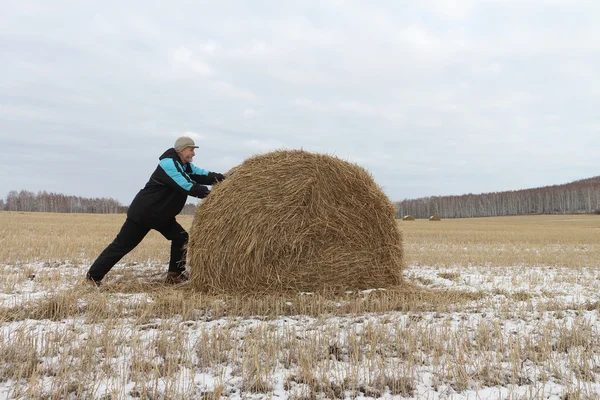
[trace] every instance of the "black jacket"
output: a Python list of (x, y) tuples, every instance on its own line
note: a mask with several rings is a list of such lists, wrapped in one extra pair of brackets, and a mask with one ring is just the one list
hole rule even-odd
[(159, 157), (160, 161), (144, 188), (139, 191), (132, 202), (128, 210), (127, 216), (138, 223), (148, 226), (161, 226), (173, 219), (182, 210), (189, 195), (200, 198), (206, 197), (210, 192), (205, 185), (211, 185), (222, 179), (223, 175), (201, 169), (190, 163), (182, 164), (174, 148), (170, 148)]

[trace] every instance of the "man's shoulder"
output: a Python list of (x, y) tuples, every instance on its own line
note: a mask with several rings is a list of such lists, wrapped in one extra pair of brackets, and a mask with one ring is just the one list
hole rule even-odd
[(157, 168), (161, 169), (168, 174), (179, 173), (186, 171), (186, 166), (181, 164), (182, 163), (177, 160), (172, 158), (164, 158), (160, 160), (160, 161)]

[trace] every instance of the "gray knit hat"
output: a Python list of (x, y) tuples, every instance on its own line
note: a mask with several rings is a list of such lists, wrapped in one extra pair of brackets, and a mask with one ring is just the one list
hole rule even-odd
[(178, 152), (182, 151), (184, 148), (189, 147), (197, 148), (200, 146), (196, 146), (194, 141), (191, 138), (183, 136), (184, 137), (179, 137), (175, 142), (174, 149)]

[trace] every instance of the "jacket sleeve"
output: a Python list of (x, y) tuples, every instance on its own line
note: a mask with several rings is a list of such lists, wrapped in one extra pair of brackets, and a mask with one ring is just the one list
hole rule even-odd
[(176, 190), (181, 191), (191, 196), (203, 198), (208, 194), (208, 188), (199, 184), (190, 178), (190, 176), (182, 169), (181, 165), (171, 158), (165, 158), (160, 161), (159, 166), (165, 173), (166, 176), (163, 182), (159, 182), (169, 186)]
[(200, 168), (191, 163), (189, 163), (190, 168), (191, 168), (193, 176), (194, 175), (208, 175), (210, 171)]
[(212, 185), (225, 178), (220, 174), (199, 168), (194, 165), (190, 163), (189, 165), (192, 171), (190, 177), (197, 183), (204, 185)]

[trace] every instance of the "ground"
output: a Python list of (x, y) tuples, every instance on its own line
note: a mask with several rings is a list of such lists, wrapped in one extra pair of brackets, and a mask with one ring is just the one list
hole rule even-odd
[(81, 279), (94, 257), (115, 235), (121, 221), (118, 216), (66, 216), (0, 213), (1, 248), (0, 253), (0, 398), (246, 398), (362, 398), (476, 399), (541, 398), (600, 398), (600, 324), (598, 320), (600, 275), (598, 264), (600, 218), (595, 216), (547, 216), (485, 219), (400, 222), (406, 251), (405, 285), (398, 288), (377, 289), (327, 296), (309, 293), (265, 296), (212, 296), (196, 293), (186, 286), (171, 287), (162, 283), (169, 244), (158, 236), (148, 237), (148, 242), (111, 271), (105, 288), (99, 290), (84, 284)]

